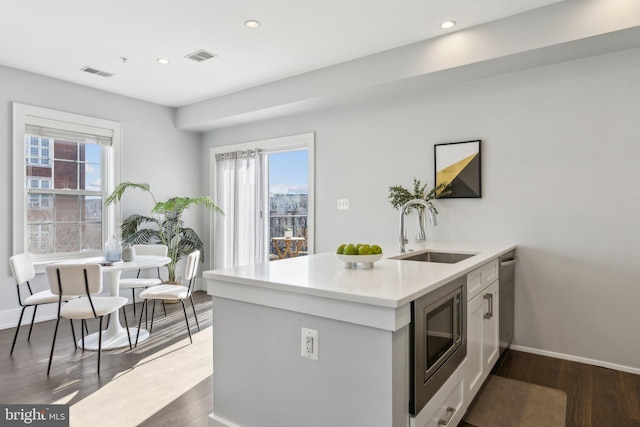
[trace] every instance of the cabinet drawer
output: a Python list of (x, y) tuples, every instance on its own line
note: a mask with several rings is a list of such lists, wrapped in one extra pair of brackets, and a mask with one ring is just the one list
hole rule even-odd
[(463, 362), (447, 381), (420, 412), (416, 417), (410, 417), (410, 427), (455, 427), (459, 424), (466, 409), (464, 405), (464, 369), (465, 363)]
[(498, 270), (499, 272), (498, 260), (496, 259), (474, 270), (467, 275), (467, 301), (469, 301), (475, 297), (480, 291), (498, 279), (499, 275)]

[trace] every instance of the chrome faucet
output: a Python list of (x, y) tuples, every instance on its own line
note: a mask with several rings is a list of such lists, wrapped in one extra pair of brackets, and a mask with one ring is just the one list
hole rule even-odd
[(405, 253), (405, 245), (408, 241), (405, 235), (405, 228), (404, 221), (405, 213), (406, 209), (414, 205), (421, 205), (427, 209), (429, 213), (429, 217), (430, 223), (434, 226), (438, 225), (437, 224), (436, 212), (434, 207), (426, 201), (422, 199), (412, 199), (404, 204), (400, 209), (400, 218), (399, 245), (399, 249), (400, 253)]

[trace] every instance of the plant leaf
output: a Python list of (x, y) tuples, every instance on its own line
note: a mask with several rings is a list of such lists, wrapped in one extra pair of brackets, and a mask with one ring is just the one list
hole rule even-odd
[(151, 213), (157, 213), (164, 214), (172, 212), (181, 214), (184, 210), (193, 205), (203, 205), (208, 209), (219, 213), (223, 213), (221, 209), (215, 205), (212, 199), (208, 195), (195, 198), (183, 197), (175, 197), (163, 202), (158, 202), (153, 209)]
[(150, 225), (151, 227), (155, 228), (157, 234), (158, 220), (154, 218), (150, 217), (143, 216), (138, 214), (133, 214), (124, 220), (121, 226), (121, 232), (123, 240), (127, 240), (131, 236), (137, 232), (140, 228), (148, 229)]
[(124, 182), (117, 185), (116, 186), (113, 192), (109, 195), (105, 201), (105, 207), (113, 203), (120, 201), (125, 191), (129, 188), (137, 188), (150, 193), (150, 188), (149, 184), (141, 183)]
[(124, 246), (128, 245), (143, 244), (162, 244), (158, 231), (153, 229), (146, 228), (142, 228), (127, 236), (127, 238), (123, 238), (122, 245)]
[(194, 230), (190, 228), (183, 228), (180, 233), (182, 238), (181, 238), (179, 246), (178, 245), (179, 258), (186, 256), (195, 250), (200, 250), (200, 261), (204, 263), (204, 245)]

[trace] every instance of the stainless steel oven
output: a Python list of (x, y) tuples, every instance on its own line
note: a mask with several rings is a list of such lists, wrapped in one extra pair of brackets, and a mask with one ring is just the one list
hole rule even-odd
[(465, 358), (466, 352), (466, 276), (462, 276), (415, 300), (412, 304), (411, 341), (411, 387), (410, 414), (417, 415), (420, 411), (446, 381)]

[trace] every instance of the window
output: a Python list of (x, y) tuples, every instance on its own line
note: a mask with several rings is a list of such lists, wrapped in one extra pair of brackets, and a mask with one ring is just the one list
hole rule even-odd
[(107, 236), (115, 232), (118, 211), (112, 207), (104, 208), (103, 201), (113, 189), (115, 181), (119, 178), (119, 161), (120, 123), (14, 103), (14, 180), (14, 253), (30, 252), (36, 262), (46, 263), (57, 259), (101, 254)]

